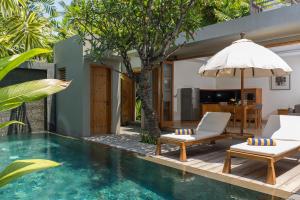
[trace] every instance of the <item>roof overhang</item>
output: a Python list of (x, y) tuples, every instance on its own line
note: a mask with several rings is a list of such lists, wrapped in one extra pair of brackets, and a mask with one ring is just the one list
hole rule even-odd
[(195, 35), (194, 40), (186, 41), (183, 35), (176, 40), (176, 45), (186, 43), (171, 56), (171, 59), (178, 60), (199, 57), (211, 56), (220, 50), (229, 45), (234, 41), (240, 38), (240, 32), (246, 32), (246, 38), (250, 39), (259, 44), (266, 46), (275, 46), (280, 44), (284, 44), (288, 42), (295, 41), (300, 42), (300, 5), (293, 5), (295, 6), (286, 7), (253, 15), (208, 26), (205, 27), (197, 31)]

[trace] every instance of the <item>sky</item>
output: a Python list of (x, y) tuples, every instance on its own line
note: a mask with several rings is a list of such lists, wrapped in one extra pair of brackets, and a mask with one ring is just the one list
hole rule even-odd
[(63, 1), (64, 2), (68, 5), (70, 4), (72, 0), (55, 0), (55, 5), (60, 12), (62, 9), (60, 5), (59, 6), (59, 2)]
[[(58, 12), (63, 11), (62, 7), (60, 6), (59, 2), (63, 1), (64, 2), (68, 5), (73, 1), (71, 0), (55, 0), (55, 5), (57, 9), (57, 11), (60, 11)], [(63, 19), (62, 18), (61, 16), (56, 19), (59, 20), (59, 21)]]

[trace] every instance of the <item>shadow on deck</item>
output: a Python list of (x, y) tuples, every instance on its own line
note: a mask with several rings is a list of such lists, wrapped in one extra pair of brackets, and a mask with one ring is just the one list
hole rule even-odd
[[(286, 198), (295, 193), (300, 189), (300, 162), (299, 164), (300, 154), (298, 154), (294, 157), (281, 160), (276, 163), (276, 169), (277, 181), (276, 185), (270, 185), (265, 183), (267, 172), (267, 163), (239, 158), (232, 158), (232, 174), (224, 174), (222, 172), (226, 149), (228, 149), (230, 145), (242, 142), (239, 140), (223, 140), (214, 145), (209, 144), (205, 145), (192, 146), (187, 149), (187, 162), (183, 162), (179, 161), (179, 151), (177, 150), (171, 152), (163, 153), (162, 155), (158, 156), (145, 157), (145, 159), (161, 164), (186, 171), (217, 180), (235, 185), (236, 185), (272, 195)], [(162, 151), (164, 147), (162, 144)]]

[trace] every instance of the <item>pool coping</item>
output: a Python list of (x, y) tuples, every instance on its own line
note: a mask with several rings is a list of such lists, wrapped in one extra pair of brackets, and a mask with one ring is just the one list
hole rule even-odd
[(198, 175), (215, 180), (233, 185), (245, 188), (259, 192), (286, 199), (290, 197), (295, 194), (287, 191), (272, 187), (268, 186), (266, 185), (268, 184), (258, 185), (259, 184), (253, 182), (249, 182), (249, 179), (241, 177), (237, 178), (235, 175), (229, 174), (218, 173), (205, 170), (199, 168), (195, 168), (190, 166), (180, 164), (162, 159), (156, 156), (140, 156), (140, 158), (145, 160), (166, 166), (178, 169), (187, 172)]

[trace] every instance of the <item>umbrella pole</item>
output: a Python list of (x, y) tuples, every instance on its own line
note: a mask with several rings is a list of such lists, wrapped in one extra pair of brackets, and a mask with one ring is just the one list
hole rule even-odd
[(244, 116), (245, 118), (244, 114), (245, 116), (244, 97), (244, 69), (241, 69), (241, 105), (242, 111), (241, 115), (242, 113), (241, 122), (241, 135), (245, 134), (244, 133), (244, 119), (245, 121)]

